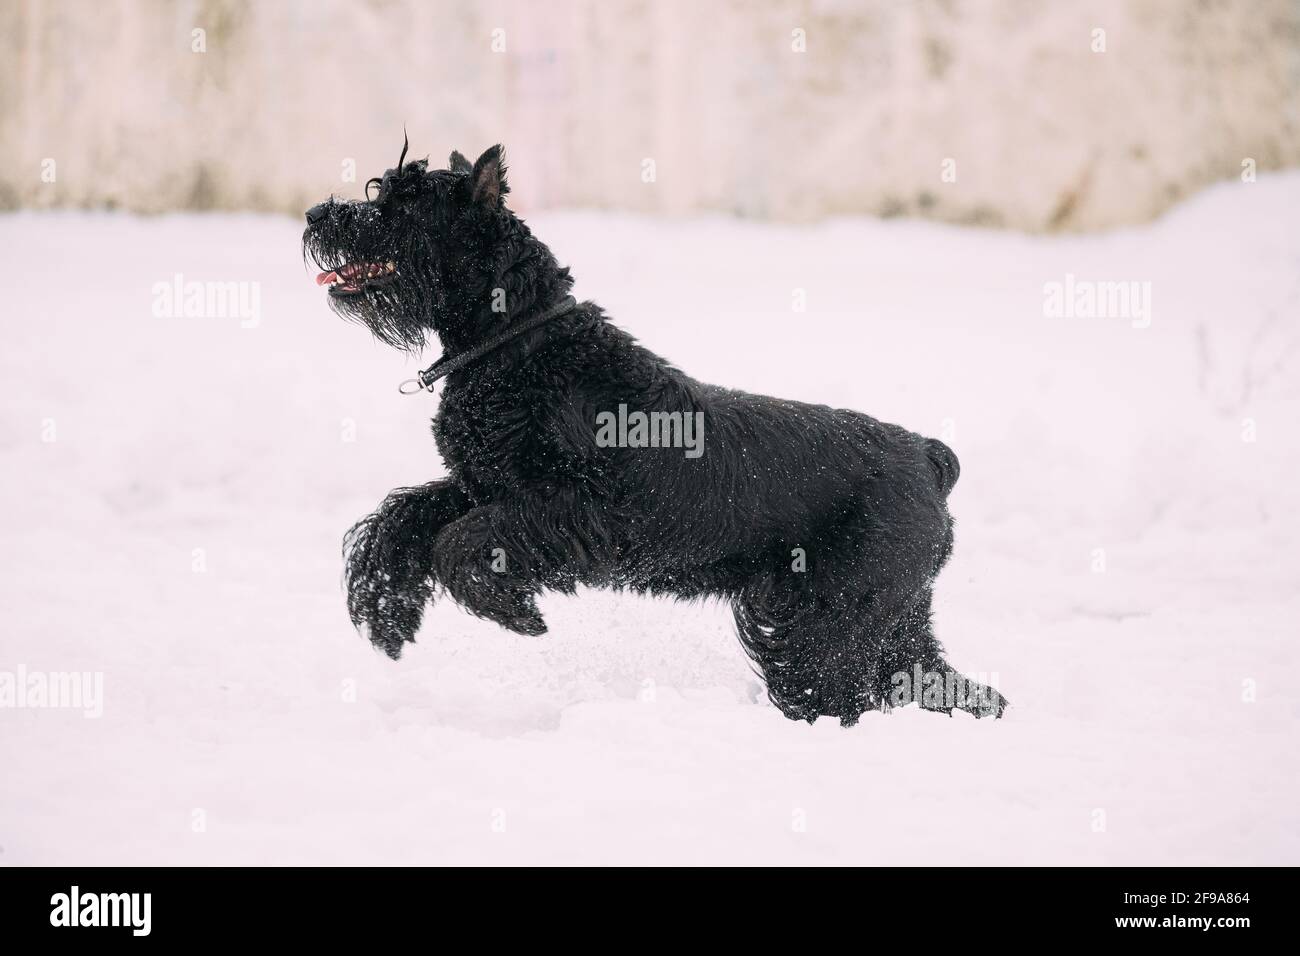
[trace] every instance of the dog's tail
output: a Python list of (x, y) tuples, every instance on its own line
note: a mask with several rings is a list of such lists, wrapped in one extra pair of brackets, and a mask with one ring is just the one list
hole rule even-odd
[(960, 473), (960, 465), (957, 456), (947, 445), (937, 439), (925, 438), (924, 443), (925, 453), (934, 470), (941, 494), (946, 497), (958, 480)]

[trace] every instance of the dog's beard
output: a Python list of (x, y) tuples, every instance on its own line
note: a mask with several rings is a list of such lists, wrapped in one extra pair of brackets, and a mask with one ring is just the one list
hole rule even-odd
[(428, 329), (420, 319), (422, 312), (418, 303), (410, 301), (414, 297), (402, 287), (406, 277), (399, 276), (392, 285), (381, 288), (367, 289), (356, 294), (345, 296), (329, 296), (331, 308), (341, 317), (364, 326), (381, 342), (397, 349), (415, 352), (422, 348), (426, 341)]
[(319, 282), (327, 288), (326, 294), (333, 311), (344, 319), (362, 325), (383, 343), (400, 350), (417, 351), (425, 345), (436, 301), (437, 285), (433, 278), (411, 264), (428, 261), (427, 243), (417, 241), (400, 250), (387, 243), (343, 244), (328, 234), (309, 230), (303, 241), (304, 260), (311, 260), (321, 271)]

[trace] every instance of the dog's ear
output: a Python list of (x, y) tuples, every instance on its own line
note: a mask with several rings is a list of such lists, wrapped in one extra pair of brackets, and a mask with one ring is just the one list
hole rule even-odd
[(506, 178), (506, 170), (503, 147), (498, 144), (487, 149), (474, 164), (471, 172), (472, 194), (474, 202), (494, 208), (500, 205), (503, 197), (509, 190)]
[(449, 159), (449, 170), (453, 172), (470, 172), (472, 167), (467, 158), (457, 150), (453, 150)]

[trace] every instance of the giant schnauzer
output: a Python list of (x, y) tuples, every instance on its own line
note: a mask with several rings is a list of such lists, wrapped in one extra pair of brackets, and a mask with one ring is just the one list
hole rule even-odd
[(366, 201), (329, 200), (308, 210), (303, 252), (319, 266), (332, 308), (394, 347), (415, 351), (436, 333), (445, 355), (412, 381), (417, 390), (446, 378), (432, 432), (450, 477), (395, 491), (347, 533), (344, 543), (348, 604), (352, 622), (393, 659), (416, 634), (425, 606), (442, 590), (469, 612), (526, 636), (547, 630), (534, 601), (542, 588), (572, 593), (578, 584), (690, 599), (712, 596), (730, 601), (743, 646), (760, 671), (772, 702), (792, 720), (832, 716), (851, 726), (863, 712), (915, 701), (927, 709), (1001, 715), (1006, 702), (994, 689), (966, 680), (945, 662), (931, 626), (931, 586), (950, 553), (953, 536), (946, 500), (960, 469), (948, 446), (860, 413), (736, 391), (694, 380), (614, 326), (595, 302), (574, 302), (570, 272), (504, 203), (508, 190), (502, 148), (494, 145), (473, 163), (454, 151), (447, 170), (429, 170), (427, 161), (405, 162), (405, 145), (398, 166), (366, 184)]

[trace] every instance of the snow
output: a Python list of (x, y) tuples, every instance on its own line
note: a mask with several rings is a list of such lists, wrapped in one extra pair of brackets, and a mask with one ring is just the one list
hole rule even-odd
[[(697, 377), (740, 388), (852, 407), (950, 441), (961, 457), (956, 554), (936, 587), (936, 629), (957, 668), (990, 675), (1014, 705), (1001, 722), (905, 711), (865, 717), (857, 728), (789, 723), (767, 704), (734, 639), (727, 609), (592, 592), (542, 598), (549, 635), (519, 638), (441, 602), (400, 664), (378, 656), (349, 626), (340, 589), (340, 535), (390, 489), (442, 473), (426, 424), (436, 400), (395, 391), (429, 356), (404, 358), (331, 315), (298, 256), (299, 224), (279, 217), (24, 213), (0, 218), (8, 281), (1, 360), (0, 499), (5, 504), (0, 671), (102, 673), (102, 717), (72, 709), (0, 708), (0, 861), (8, 864), (429, 863), (1297, 864), (1297, 816), (1297, 560), (1300, 289), (1300, 173), (1214, 187), (1150, 226), (1091, 237), (1050, 239), (894, 220), (779, 227), (717, 218), (658, 220), (585, 212), (539, 214), (531, 223), (619, 323)], [(1044, 283), (1084, 280), (1151, 282), (1152, 321), (1044, 317)], [(257, 319), (157, 317), (154, 285), (194, 281), (256, 282)]]

